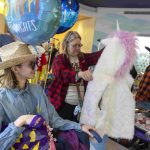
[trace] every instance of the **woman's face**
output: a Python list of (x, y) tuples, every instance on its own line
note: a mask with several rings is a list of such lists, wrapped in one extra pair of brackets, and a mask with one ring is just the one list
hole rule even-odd
[(80, 53), (80, 49), (82, 46), (81, 41), (78, 37), (77, 39), (75, 39), (69, 43), (68, 44), (67, 51), (69, 56), (75, 57), (76, 56)]
[(29, 61), (24, 63), (23, 63), (19, 65), (18, 65), (16, 69), (17, 69), (17, 72), (15, 73), (17, 77), (18, 75), (19, 78), (26, 79), (33, 79), (35, 74), (35, 61)]

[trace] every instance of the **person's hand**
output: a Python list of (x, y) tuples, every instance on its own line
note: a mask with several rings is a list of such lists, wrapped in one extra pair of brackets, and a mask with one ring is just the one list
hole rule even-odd
[(86, 81), (90, 81), (94, 79), (93, 78), (92, 74), (90, 70), (85, 70), (87, 71), (82, 71), (78, 72), (78, 77), (81, 78)]
[(17, 117), (19, 118), (15, 120), (14, 125), (18, 127), (22, 127), (24, 125), (29, 125), (35, 116), (36, 115), (23, 115), (19, 117)]
[(93, 136), (90, 132), (89, 130), (93, 130), (97, 132), (95, 128), (91, 126), (87, 125), (81, 125), (81, 127), (82, 131), (86, 133), (92, 138), (93, 138)]

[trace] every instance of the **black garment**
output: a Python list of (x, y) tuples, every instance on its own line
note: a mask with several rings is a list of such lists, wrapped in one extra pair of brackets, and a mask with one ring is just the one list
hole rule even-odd
[(51, 70), (52, 64), (56, 54), (58, 54), (56, 53), (60, 51), (59, 50), (55, 48), (53, 48), (51, 52), (51, 56), (49, 66), (49, 70)]
[(12, 36), (5, 34), (0, 34), (0, 47), (1, 47), (10, 43), (14, 42), (15, 41)]
[(137, 75), (137, 72), (134, 66), (133, 66), (131, 70), (130, 71), (131, 76), (135, 79)]
[(70, 120), (72, 121), (79, 122), (77, 120), (77, 116), (74, 116), (74, 110), (76, 106), (77, 105), (71, 105), (67, 103), (64, 102), (64, 103), (60, 109), (58, 110), (58, 114), (64, 119)]

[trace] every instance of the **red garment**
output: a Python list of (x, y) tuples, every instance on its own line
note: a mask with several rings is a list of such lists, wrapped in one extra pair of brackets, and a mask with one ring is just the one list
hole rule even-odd
[[(69, 85), (69, 83), (76, 83), (75, 77), (76, 73), (71, 66), (70, 62), (66, 55), (64, 54), (60, 54), (55, 57), (53, 62), (52, 69), (53, 72), (55, 77), (53, 81), (52, 80), (52, 84), (48, 86), (48, 95), (49, 99), (54, 106), (57, 111), (62, 105), (65, 99)], [(102, 50), (94, 53), (81, 53), (84, 55), (79, 56), (79, 61), (80, 69), (83, 71), (88, 70), (89, 66), (92, 66), (96, 64), (102, 52)], [(87, 84), (86, 80), (85, 82), (84, 80), (84, 86), (88, 85)]]
[(42, 67), (47, 64), (46, 56), (44, 52), (38, 59), (37, 57), (37, 67), (38, 67), (37, 71), (42, 72)]
[(146, 69), (146, 70), (140, 82), (139, 88), (136, 94), (135, 99), (137, 101), (149, 101), (150, 103), (150, 64)]

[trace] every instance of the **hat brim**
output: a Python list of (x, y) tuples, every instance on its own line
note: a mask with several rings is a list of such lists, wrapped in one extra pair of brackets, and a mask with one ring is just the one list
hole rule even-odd
[(28, 55), (24, 55), (16, 58), (11, 59), (11, 58), (8, 60), (4, 62), (0, 62), (0, 70), (6, 69), (16, 65), (18, 65), (28, 61), (35, 61), (36, 59), (36, 55), (30, 55), (32, 54)]

